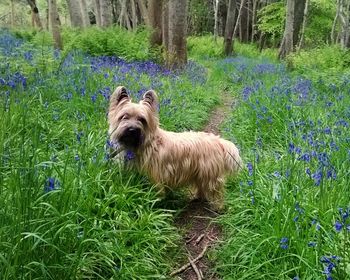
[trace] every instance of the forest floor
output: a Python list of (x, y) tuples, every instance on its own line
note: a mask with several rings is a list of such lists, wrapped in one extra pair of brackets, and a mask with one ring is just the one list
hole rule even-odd
[[(179, 278), (184, 280), (207, 279), (214, 280), (219, 279), (213, 270), (214, 264), (212, 260), (210, 260), (207, 254), (209, 248), (215, 246), (222, 236), (222, 230), (220, 226), (215, 220), (219, 214), (211, 210), (208, 204), (200, 201), (194, 200), (179, 214), (175, 221), (176, 226), (183, 232), (183, 247), (186, 249), (188, 256), (187, 262), (175, 270), (172, 275), (176, 274)], [(234, 98), (226, 90), (222, 92), (221, 100), (221, 104), (214, 109), (210, 116), (209, 120), (204, 129), (204, 131), (219, 135), (220, 135), (220, 126), (223, 122), (227, 114), (234, 108), (235, 104)]]

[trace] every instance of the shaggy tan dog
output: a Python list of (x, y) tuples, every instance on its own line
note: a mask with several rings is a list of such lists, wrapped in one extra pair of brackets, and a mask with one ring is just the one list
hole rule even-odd
[(166, 131), (160, 128), (157, 111), (158, 105), (158, 99), (156, 93), (151, 90), (146, 92), (139, 103), (132, 103), (125, 87), (119, 86), (111, 96), (108, 116), (109, 124), (109, 134), (112, 142), (117, 143), (124, 149), (134, 152), (136, 165), (140, 172), (146, 173), (154, 183), (158, 184), (164, 192), (166, 186), (172, 189), (182, 186), (191, 186), (197, 197), (208, 201), (215, 210), (220, 210), (224, 207), (223, 200), (225, 177), (229, 174), (237, 174), (242, 165), (238, 149), (234, 144), (213, 134), (202, 132), (188, 132), (178, 133)]

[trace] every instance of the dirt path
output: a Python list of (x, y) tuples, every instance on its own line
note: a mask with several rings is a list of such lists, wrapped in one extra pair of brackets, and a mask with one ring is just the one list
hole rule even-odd
[[(178, 279), (188, 280), (203, 279), (208, 279), (213, 280), (220, 279), (212, 271), (213, 264), (208, 258), (207, 254), (211, 247), (221, 238), (222, 232), (220, 226), (212, 221), (219, 215), (210, 209), (206, 203), (198, 201), (192, 201), (179, 215), (175, 221), (176, 226), (183, 232), (183, 242), (188, 254), (189, 259), (193, 260), (197, 257), (203, 255), (200, 259), (191, 265), (189, 260), (179, 265), (179, 269), (183, 265), (189, 266), (181, 272), (173, 276)], [(216, 108), (212, 113), (208, 122), (203, 131), (219, 134), (219, 128), (224, 119), (234, 106), (234, 99), (226, 90), (222, 95), (222, 100), (221, 105)]]

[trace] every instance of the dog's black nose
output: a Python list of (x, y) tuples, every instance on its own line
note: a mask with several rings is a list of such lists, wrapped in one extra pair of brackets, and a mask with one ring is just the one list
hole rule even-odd
[(142, 133), (140, 128), (134, 127), (129, 127), (125, 129), (125, 131), (120, 138), (119, 141), (120, 142), (126, 146), (129, 147), (135, 148), (139, 146), (142, 142)]
[(141, 131), (140, 130), (139, 128), (138, 128), (131, 127), (127, 128), (127, 133), (132, 134), (137, 134)]

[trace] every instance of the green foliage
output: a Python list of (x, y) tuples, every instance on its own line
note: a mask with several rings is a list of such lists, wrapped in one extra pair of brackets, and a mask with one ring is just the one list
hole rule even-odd
[(63, 33), (63, 38), (65, 45), (65, 50), (80, 49), (92, 55), (114, 55), (129, 60), (156, 60), (159, 56), (159, 50), (151, 49), (149, 42), (149, 36), (150, 32), (145, 28), (140, 28), (136, 31), (132, 32), (128, 32), (124, 29), (119, 27), (111, 27), (104, 29), (96, 27), (81, 30), (65, 29)]
[(308, 17), (307, 24), (305, 30), (305, 47), (313, 48), (324, 44), (330, 40), (330, 36), (333, 22), (335, 15), (335, 1), (329, 1), (327, 5), (327, 3), (320, 3), (320, 1), (311, 1), (309, 7)]
[(257, 16), (257, 20), (258, 20), (257, 24), (258, 30), (265, 34), (267, 36), (267, 40), (275, 46), (279, 43), (282, 37), (284, 28), (285, 16), (285, 4), (282, 0), (282, 2), (275, 2), (267, 5), (258, 11)]
[(205, 1), (201, 0), (190, 0), (188, 6), (189, 4), (188, 11), (188, 33), (192, 35), (201, 35), (206, 34), (213, 31), (214, 21), (214, 17), (212, 5), (212, 1), (206, 0)]
[[(63, 28), (62, 35), (65, 53), (69, 53), (73, 50), (81, 50), (91, 55), (97, 56), (102, 55), (113, 55), (128, 60), (150, 60), (159, 61), (160, 53), (160, 49), (152, 48), (149, 43), (149, 30), (141, 26), (137, 31), (129, 32), (123, 28), (117, 27), (111, 27), (103, 29), (96, 27), (91, 27), (86, 29), (81, 29)], [(38, 47), (52, 45), (52, 35), (46, 31), (38, 32), (34, 30), (17, 30), (13, 33), (18, 37), (27, 40)]]
[(347, 72), (349, 73), (350, 63), (350, 51), (345, 49), (341, 49), (341, 47), (336, 45), (331, 46), (323, 46), (313, 49), (307, 50), (303, 50), (298, 53), (294, 53), (289, 56), (287, 60), (288, 64), (296, 73), (306, 75), (316, 80), (320, 78), (325, 79), (329, 81), (334, 80), (342, 73)]
[(204, 58), (218, 58), (222, 56), (223, 40), (223, 39), (219, 37), (215, 43), (214, 36), (210, 35), (204, 35), (206, 36), (201, 36), (199, 37), (195, 36), (191, 36), (187, 38), (187, 47), (189, 54), (189, 56), (197, 59), (199, 58), (203, 59)]
[[(323, 44), (329, 41), (333, 21), (335, 14), (335, 2), (330, 1), (310, 0), (309, 6), (305, 31), (304, 40), (304, 47), (315, 47), (318, 45)], [(258, 22), (257, 24), (258, 30), (265, 34), (269, 46), (278, 46), (282, 38), (284, 29), (285, 21), (286, 7), (284, 1), (278, 1), (267, 5), (258, 11), (257, 18), (258, 16)]]
[(0, 36), (0, 81), (2, 89), (0, 95), (0, 279), (7, 279), (166, 279), (177, 259), (179, 234), (172, 224), (172, 208), (165, 203), (161, 207), (156, 189), (144, 177), (128, 171), (116, 162), (108, 160), (109, 150), (106, 114), (109, 96), (117, 85), (122, 84), (126, 86), (136, 102), (149, 87), (158, 91), (160, 101), (160, 119), (162, 127), (173, 130), (200, 129), (207, 119), (210, 111), (217, 102), (217, 96), (211, 86), (206, 85), (207, 71), (199, 65), (192, 63), (181, 72), (170, 72), (151, 62), (129, 62), (119, 59), (107, 57), (92, 57), (78, 50), (68, 53), (62, 53), (43, 46), (39, 48), (1, 31)]
[(222, 67), (226, 80), (231, 81), (230, 88), (235, 95), (238, 105), (227, 120), (222, 130), (226, 138), (233, 139), (238, 144), (247, 167), (241, 174), (237, 183), (231, 182), (227, 188), (227, 213), (220, 218), (225, 232), (225, 240), (217, 250), (218, 261), (217, 270), (221, 279), (324, 279), (331, 276), (335, 279), (348, 279), (350, 260), (348, 250), (350, 228), (345, 228), (350, 222), (349, 190), (347, 177), (349, 160), (348, 129), (350, 121), (349, 109), (350, 97), (347, 93), (350, 89), (349, 74), (340, 73), (328, 80), (323, 79), (309, 80), (307, 71), (304, 76), (290, 75), (283, 65), (271, 63), (265, 60), (237, 57), (215, 62), (218, 67)]
[[(201, 60), (217, 58), (223, 58), (223, 37), (218, 37), (216, 43), (212, 35), (207, 35), (198, 37), (194, 36), (188, 37), (187, 44), (189, 56), (197, 60)], [(271, 49), (265, 49), (261, 52), (257, 49), (255, 45), (250, 44), (240, 43), (239, 41), (235, 40), (233, 48), (234, 48), (234, 52), (238, 55), (241, 55), (249, 57), (268, 57), (273, 60), (276, 57), (275, 50)]]

